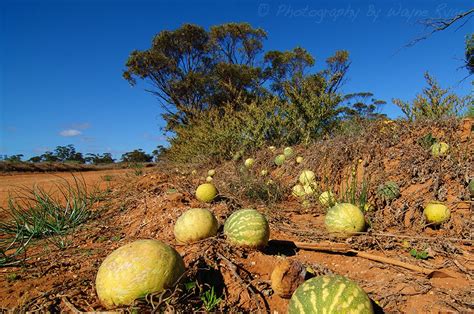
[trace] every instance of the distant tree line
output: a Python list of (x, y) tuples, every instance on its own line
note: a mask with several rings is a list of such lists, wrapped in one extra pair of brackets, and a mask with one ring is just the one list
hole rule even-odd
[[(92, 164), (96, 165), (103, 164), (110, 164), (116, 162), (111, 153), (95, 154), (90, 153), (84, 154), (76, 151), (75, 146), (71, 144), (64, 146), (57, 146), (54, 151), (48, 151), (38, 156), (34, 156), (26, 161), (35, 163), (42, 162), (61, 162), (65, 163)], [(158, 161), (164, 150), (163, 146), (158, 146), (150, 155), (141, 149), (136, 149), (130, 152), (127, 152), (121, 155), (120, 162), (147, 162)], [(0, 161), (18, 162), (22, 162), (25, 155), (21, 154), (7, 156), (6, 155), (0, 156)]]

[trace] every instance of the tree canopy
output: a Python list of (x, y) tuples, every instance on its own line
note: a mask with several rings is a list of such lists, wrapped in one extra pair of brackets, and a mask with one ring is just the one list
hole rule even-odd
[[(165, 131), (174, 131), (181, 125), (188, 125), (194, 117), (198, 117), (198, 112), (214, 108), (221, 108), (228, 103), (237, 110), (256, 99), (275, 94), (285, 98), (285, 89), (290, 84), (294, 86), (302, 83), (315, 61), (313, 57), (303, 48), (297, 47), (290, 51), (269, 51), (264, 53), (263, 43), (267, 36), (266, 32), (259, 28), (253, 28), (249, 23), (228, 23), (211, 27), (209, 31), (194, 24), (186, 24), (173, 31), (165, 30), (155, 36), (149, 49), (141, 51), (135, 50), (129, 56), (123, 76), (134, 86), (138, 78), (149, 82), (153, 88), (146, 90), (157, 96), (165, 111), (163, 118), (167, 123)], [(327, 92), (336, 92), (343, 81), (350, 64), (348, 51), (337, 51), (334, 56), (328, 58), (326, 69), (314, 75)]]
[(135, 150), (123, 154), (121, 158), (122, 162), (150, 162), (153, 160), (153, 156), (150, 155), (146, 153), (141, 149), (135, 149)]

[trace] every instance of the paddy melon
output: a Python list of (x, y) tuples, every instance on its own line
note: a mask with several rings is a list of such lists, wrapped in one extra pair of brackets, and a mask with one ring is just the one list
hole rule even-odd
[(330, 208), (327, 213), (325, 219), (325, 226), (329, 233), (332, 233), (338, 236), (349, 236), (355, 234), (364, 230), (365, 226), (365, 218), (361, 210), (356, 206), (352, 204), (348, 203), (340, 203)]
[(218, 225), (217, 219), (208, 209), (200, 208), (192, 208), (183, 213), (177, 220), (174, 227), (174, 234), (177, 242), (182, 244), (186, 243), (190, 243), (217, 235)]
[(269, 225), (264, 215), (253, 209), (243, 209), (235, 212), (227, 219), (224, 225), (224, 233), (227, 239), (230, 243), (238, 246), (257, 247), (263, 247), (267, 245), (270, 233)]
[(443, 156), (447, 154), (449, 149), (449, 145), (447, 143), (443, 142), (439, 142), (434, 144), (431, 146), (431, 153), (433, 157), (438, 157)]
[(277, 156), (274, 161), (277, 166), (280, 166), (284, 164), (286, 158), (285, 155), (281, 154)]
[(431, 201), (426, 204), (426, 205), (423, 212), (427, 222), (434, 225), (439, 225), (448, 220), (449, 220), (450, 216), (450, 211), (448, 207), (442, 203), (440, 202), (435, 201)]
[(288, 310), (288, 314), (296, 314), (341, 313), (347, 313), (370, 314), (374, 312), (370, 299), (363, 289), (355, 282), (343, 276), (337, 275), (326, 275), (312, 278), (301, 284), (293, 294), (289, 303)]
[(201, 201), (204, 202), (211, 202), (216, 196), (218, 192), (214, 185), (211, 183), (204, 183), (206, 184), (202, 184), (197, 188), (196, 193), (196, 198)]
[(185, 271), (184, 263), (178, 252), (171, 247), (157, 240), (146, 239), (148, 240), (139, 240), (120, 247), (107, 256), (100, 266), (96, 278), (96, 290), (100, 301), (107, 308), (124, 305), (130, 305), (135, 299), (144, 297), (148, 294), (156, 292), (160, 292), (167, 288), (172, 287)]

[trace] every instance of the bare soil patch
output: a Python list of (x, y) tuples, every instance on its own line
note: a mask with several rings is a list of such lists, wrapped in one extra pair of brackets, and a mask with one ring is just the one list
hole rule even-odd
[(83, 180), (87, 187), (91, 189), (98, 188), (96, 189), (103, 190), (108, 186), (113, 185), (121, 181), (120, 178), (128, 173), (132, 175), (132, 170), (128, 169), (109, 169), (111, 170), (106, 170), (79, 172), (63, 172), (41, 173), (10, 173), (0, 175), (0, 207), (6, 207), (8, 203), (8, 199), (10, 195), (14, 195), (15, 190), (19, 188), (31, 188), (37, 186), (53, 192), (57, 185), (60, 184), (65, 180), (72, 184), (74, 180), (73, 175), (79, 180)]

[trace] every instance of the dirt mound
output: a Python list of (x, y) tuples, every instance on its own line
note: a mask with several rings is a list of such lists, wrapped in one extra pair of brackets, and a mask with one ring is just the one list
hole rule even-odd
[[(470, 122), (452, 121), (430, 123), (376, 122), (355, 135), (331, 138), (306, 147), (294, 147), (295, 155), (278, 168), (273, 162), (276, 153), (265, 148), (253, 155), (257, 162), (251, 170), (244, 169), (242, 160), (215, 166), (214, 181), (221, 196), (211, 204), (202, 204), (193, 197), (196, 186), (204, 181), (210, 165), (192, 166), (162, 165), (137, 178), (128, 177), (113, 188), (108, 198), (98, 205), (98, 216), (70, 235), (70, 245), (60, 251), (47, 239), (36, 242), (27, 252), (27, 260), (22, 267), (1, 268), (0, 308), (48, 311), (103, 311), (94, 289), (95, 275), (101, 262), (113, 250), (136, 239), (147, 238), (158, 239), (175, 247), (183, 257), (188, 269), (184, 282), (196, 284), (190, 289), (179, 287), (174, 290), (139, 301), (129, 308), (151, 313), (156, 308), (189, 312), (205, 308), (201, 298), (211, 285), (223, 300), (214, 308), (227, 312), (286, 312), (288, 301), (275, 295), (271, 289), (270, 276), (275, 265), (284, 257), (297, 260), (315, 275), (334, 273), (344, 275), (358, 282), (381, 312), (409, 312), (472, 311), (474, 262), (472, 248), (472, 204), (467, 188), (468, 180), (473, 177), (474, 147)], [(268, 217), (271, 230), (271, 240), (268, 247), (260, 251), (229, 247), (222, 235), (185, 246), (176, 245), (173, 234), (173, 225), (181, 213), (192, 207), (208, 207), (216, 216), (221, 226), (234, 209), (249, 207), (256, 208)], [(363, 182), (367, 184), (368, 201), (374, 208), (365, 214), (370, 226), (367, 232), (344, 240), (333, 238), (326, 233), (323, 222), (326, 209), (317, 202), (317, 196), (306, 205), (291, 196), (291, 189), (303, 169), (314, 170), (318, 184), (317, 192), (329, 189), (341, 197), (353, 185), (359, 194)], [(434, 199), (444, 202), (451, 209), (452, 219), (438, 227), (427, 225), (422, 214), (424, 203)], [(400, 197), (392, 201), (381, 200), (377, 193), (377, 187), (387, 181), (395, 181), (400, 188)], [(451, 145), (448, 156), (433, 158), (426, 142), (429, 135)], [(295, 242), (325, 243), (329, 249), (316, 251), (295, 246)], [(384, 258), (416, 266), (411, 269), (384, 262)], [(329, 252), (340, 246), (348, 247), (349, 254)], [(429, 259), (415, 258), (414, 251), (428, 253)], [(295, 156), (302, 156), (305, 161), (300, 164), (296, 163)], [(428, 274), (413, 269), (439, 270)], [(261, 170), (268, 170), (268, 175), (261, 175)]]

